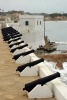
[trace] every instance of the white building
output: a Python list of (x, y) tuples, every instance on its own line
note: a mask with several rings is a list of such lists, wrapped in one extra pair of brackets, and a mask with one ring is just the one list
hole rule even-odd
[(20, 15), (19, 18), (19, 22), (18, 23), (10, 22), (9, 21), (8, 25), (11, 26), (17, 30), (21, 33), (22, 33), (22, 39), (26, 42), (24, 43), (28, 43), (29, 47), (33, 48), (34, 49), (38, 48), (40, 44), (41, 45), (44, 45), (44, 25), (43, 16), (41, 15)]
[(19, 16), (19, 18), (20, 28), (21, 26), (20, 31), (23, 35), (22, 38), (22, 40), (23, 38), (25, 42), (29, 44), (30, 48), (32, 45), (32, 48), (36, 49), (36, 48), (40, 46), (38, 45), (44, 45), (44, 25), (43, 16), (39, 15), (23, 15)]

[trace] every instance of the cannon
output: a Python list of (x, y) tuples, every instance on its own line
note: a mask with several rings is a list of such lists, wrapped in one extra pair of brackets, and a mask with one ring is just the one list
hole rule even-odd
[[(13, 27), (7, 27), (9, 28), (5, 28), (1, 29), (4, 41), (8, 41), (12, 38), (17, 38), (23, 35), (21, 34), (17, 31), (12, 28)], [(10, 42), (9, 41), (9, 43), (10, 43)]]
[(11, 27), (5, 27), (7, 28), (2, 28), (1, 30), (2, 32), (11, 34), (14, 33), (20, 33), (18, 31)]
[(4, 42), (5, 41), (8, 41), (12, 38), (8, 36), (7, 37), (3, 37)]
[(13, 33), (20, 33), (12, 27), (8, 27), (10, 32)]
[(43, 78), (38, 79), (29, 83), (25, 84), (25, 87), (22, 89), (27, 91), (30, 92), (33, 88), (34, 90), (34, 87), (38, 86), (36, 85), (41, 85), (42, 86), (46, 84), (48, 82), (49, 82), (54, 79), (58, 77), (60, 77), (60, 73), (58, 72), (57, 72), (53, 74), (45, 77)]
[(2, 34), (3, 36), (4, 37), (11, 36), (9, 37), (13, 36), (18, 35), (21, 33), (16, 33), (8, 34), (10, 33), (6, 33)]
[(16, 30), (11, 27), (6, 27), (8, 28), (3, 28), (0, 30), (4, 33), (3, 34), (9, 33), (10, 34), (17, 32)]
[(17, 59), (21, 56), (25, 56), (31, 53), (35, 52), (36, 51), (32, 49), (32, 50), (25, 52), (15, 55), (12, 59), (18, 60)]
[(7, 32), (7, 28), (2, 28), (1, 31), (2, 31), (2, 35), (6, 34)]
[(16, 35), (21, 35), (19, 36), (23, 35), (21, 34), (13, 28), (11, 27), (6, 27), (8, 28), (3, 28), (1, 29), (3, 37), (4, 36), (13, 36), (14, 37)]
[(7, 37), (8, 36), (12, 37), (20, 34), (21, 33), (15, 33), (9, 34), (7, 33), (3, 35), (3, 37)]
[(24, 43), (24, 41), (20, 41), (9, 45), (10, 48), (15, 45), (20, 45), (18, 44)]
[(11, 36), (5, 36), (3, 37), (4, 41), (5, 39), (10, 40), (11, 38)]
[(13, 33), (17, 33), (18, 31), (11, 27), (8, 27), (11, 32)]
[(27, 63), (23, 65), (19, 66), (18, 67), (16, 70), (17, 71), (22, 72), (25, 68), (29, 66), (30, 67), (35, 65), (39, 63), (44, 61), (44, 59), (42, 57), (41, 59), (31, 62)]
[(22, 36), (22, 34), (18, 34), (18, 35), (11, 36), (11, 38), (16, 38)]
[(11, 50), (12, 54), (15, 50), (20, 49), (21, 49), (29, 45), (27, 44), (23, 44), (25, 45), (22, 45)]
[(3, 38), (11, 38), (11, 36), (9, 35), (4, 35)]
[(3, 38), (4, 37), (8, 36), (8, 33), (4, 34), (6, 33), (2, 33)]
[(4, 35), (4, 38), (8, 38), (9, 37), (10, 39), (13, 38), (11, 39), (16, 38), (22, 36), (22, 34), (13, 34), (15, 35), (11, 34), (13, 35), (9, 34), (8, 35)]
[(8, 41), (9, 45), (12, 41), (14, 42), (21, 39), (19, 36), (18, 38), (14, 39)]
[(10, 36), (19, 35), (21, 33), (18, 32), (16, 33), (9, 34)]

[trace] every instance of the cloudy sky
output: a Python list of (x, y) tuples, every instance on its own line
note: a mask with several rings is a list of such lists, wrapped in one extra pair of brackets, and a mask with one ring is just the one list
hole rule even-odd
[(39, 13), (54, 13), (55, 12), (64, 13), (62, 12), (67, 13), (67, 0), (0, 0), (0, 9), (4, 10), (3, 9), (5, 10), (3, 11), (17, 10), (22, 10), (26, 12)]

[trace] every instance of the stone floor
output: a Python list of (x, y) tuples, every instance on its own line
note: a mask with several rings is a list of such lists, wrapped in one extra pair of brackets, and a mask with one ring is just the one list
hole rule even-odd
[[(32, 81), (40, 77), (20, 77), (18, 73), (16, 71), (17, 66), (18, 68), (18, 64), (16, 64), (14, 60), (12, 58), (13, 56), (10, 52), (10, 50), (7, 43), (3, 41), (1, 32), (0, 35), (0, 100), (35, 100), (33, 99), (29, 99), (27, 96), (25, 91), (23, 91), (23, 86), (24, 88), (25, 83)], [(50, 98), (48, 99), (36, 99), (39, 100), (55, 100), (55, 98)]]

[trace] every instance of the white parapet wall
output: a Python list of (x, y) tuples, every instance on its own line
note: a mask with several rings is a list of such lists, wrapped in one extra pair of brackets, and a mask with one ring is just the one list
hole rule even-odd
[[(58, 78), (56, 79), (55, 79), (47, 83), (48, 87), (50, 88), (53, 93), (54, 97), (55, 95), (56, 100), (67, 100), (67, 93), (66, 95), (67, 91), (67, 86), (63, 83), (61, 82), (59, 78)], [(39, 74), (41, 78), (49, 75), (54, 74), (48, 69), (47, 65), (46, 67), (44, 63), (40, 63), (42, 64), (39, 64)]]

